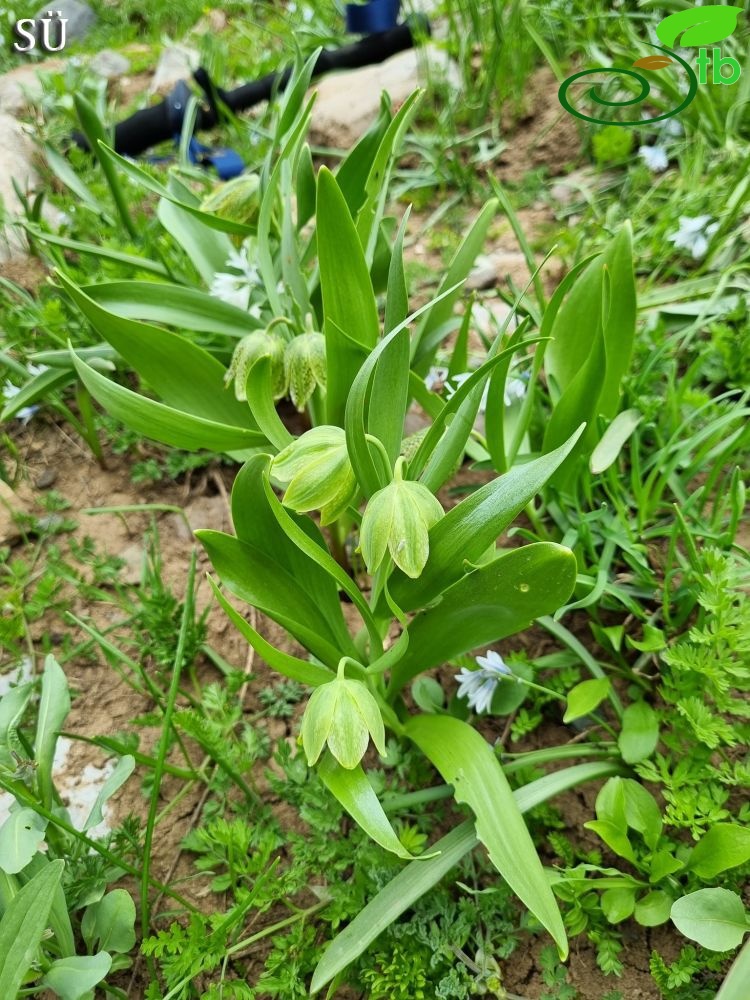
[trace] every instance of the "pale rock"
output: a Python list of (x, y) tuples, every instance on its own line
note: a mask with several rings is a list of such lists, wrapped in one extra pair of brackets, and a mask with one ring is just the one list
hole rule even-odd
[(364, 134), (379, 114), (381, 92), (387, 91), (396, 110), (417, 87), (424, 84), (429, 73), (430, 78), (443, 77), (454, 91), (461, 88), (460, 70), (447, 54), (429, 43), (418, 50), (412, 49), (399, 53), (382, 63), (357, 69), (327, 75), (313, 85), (318, 93), (313, 109), (310, 135), (313, 143), (347, 150)]
[(505, 284), (509, 276), (516, 285), (525, 285), (529, 279), (529, 272), (525, 257), (521, 252), (517, 251), (499, 249), (488, 254), (478, 256), (474, 267), (467, 278), (466, 285), (466, 290), (478, 290), (491, 288)]
[(127, 547), (118, 554), (118, 558), (124, 562), (124, 565), (120, 571), (120, 580), (127, 585), (135, 586), (141, 583), (143, 569), (145, 558), (145, 551), (143, 545), (139, 543), (133, 543)]
[(13, 544), (21, 538), (21, 533), (16, 523), (16, 516), (21, 515), (28, 515), (30, 512), (28, 504), (19, 497), (9, 485), (0, 479), (0, 546), (7, 546)]
[(125, 56), (120, 53), (110, 49), (103, 49), (94, 56), (90, 61), (88, 65), (90, 70), (107, 80), (115, 80), (127, 74), (131, 65), (130, 60)]
[(173, 44), (164, 48), (159, 59), (149, 90), (150, 93), (168, 94), (180, 80), (189, 80), (199, 64), (199, 54), (196, 49), (182, 44)]
[(549, 194), (551, 199), (560, 205), (565, 206), (584, 200), (586, 192), (599, 190), (609, 185), (617, 176), (611, 171), (604, 171), (590, 166), (586, 166), (576, 170), (559, 179), (550, 189)]
[[(34, 146), (20, 124), (10, 115), (0, 112), (0, 202), (4, 209), (6, 223), (11, 223), (21, 210), (21, 206), (13, 185), (14, 180), (23, 192), (31, 191), (39, 182), (39, 176), (33, 164)], [(5, 228), (0, 229), (0, 263), (25, 252), (25, 243), (23, 237), (12, 225), (6, 224)]]
[(41, 99), (43, 90), (40, 74), (44, 72), (58, 72), (65, 66), (65, 61), (61, 58), (50, 58), (41, 62), (24, 64), (19, 66), (0, 76), (0, 112), (18, 116), (28, 107), (32, 106)]
[[(78, 41), (84, 39), (89, 33), (95, 24), (97, 19), (96, 15), (89, 5), (79, 0), (55, 0), (54, 4), (47, 5), (40, 8), (34, 16), (36, 21), (47, 16), (48, 11), (59, 12), (62, 18), (68, 19), (65, 28), (65, 39), (66, 45), (72, 41)], [(51, 38), (53, 45), (57, 42), (56, 30), (60, 30), (53, 28)]]

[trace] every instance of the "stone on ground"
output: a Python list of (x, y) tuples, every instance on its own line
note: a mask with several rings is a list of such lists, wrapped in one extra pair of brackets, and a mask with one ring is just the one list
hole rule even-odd
[(0, 76), (0, 111), (12, 115), (20, 115), (28, 106), (32, 106), (41, 99), (43, 90), (39, 74), (45, 72), (59, 72), (63, 67), (66, 61), (61, 58), (51, 58), (41, 62), (31, 63), (21, 65)]
[(398, 54), (380, 64), (327, 75), (313, 85), (318, 94), (312, 113), (311, 140), (317, 144), (338, 148), (349, 149), (364, 133), (379, 114), (381, 92), (385, 90), (389, 95), (395, 108), (399, 107), (418, 86), (423, 83), (427, 72), (433, 77), (443, 77), (454, 91), (462, 86), (459, 69), (446, 54), (432, 45), (425, 45), (419, 51), (412, 49)]
[(105, 79), (110, 80), (115, 80), (128, 73), (131, 65), (130, 60), (120, 53), (110, 49), (103, 49), (92, 58), (89, 63), (89, 69)]
[(175, 44), (165, 47), (160, 56), (149, 91), (151, 93), (168, 94), (180, 80), (189, 81), (193, 72), (199, 65), (199, 54), (196, 49), (182, 44)]
[[(72, 41), (80, 41), (87, 36), (95, 24), (97, 19), (96, 15), (88, 4), (79, 0), (55, 0), (54, 4), (50, 4), (40, 8), (33, 17), (37, 21), (48, 16), (48, 11), (59, 12), (62, 18), (67, 19), (66, 30), (66, 44)], [(57, 29), (52, 27), (51, 39), (54, 45), (56, 38), (55, 33)]]

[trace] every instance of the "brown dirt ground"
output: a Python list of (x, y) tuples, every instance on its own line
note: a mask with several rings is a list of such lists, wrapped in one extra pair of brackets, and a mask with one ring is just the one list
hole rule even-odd
[[(174, 514), (129, 513), (88, 516), (80, 513), (87, 507), (157, 503), (181, 506), (192, 529), (204, 526), (231, 531), (226, 496), (232, 480), (229, 470), (217, 469), (208, 474), (196, 473), (187, 482), (138, 487), (131, 484), (128, 459), (109, 455), (105, 468), (99, 467), (84, 445), (66, 430), (37, 419), (18, 438), (25, 466), (20, 495), (32, 503), (40, 491), (33, 486), (45, 469), (55, 470), (54, 488), (72, 504), (69, 513), (79, 524), (76, 534), (92, 536), (98, 549), (127, 559), (126, 573), (136, 579), (146, 529), (154, 516), (160, 533), (164, 577), (180, 593), (192, 544), (191, 533), (183, 519)], [(550, 71), (542, 70), (531, 79), (527, 112), (497, 164), (498, 177), (516, 183), (534, 166), (548, 165), (552, 173), (577, 159), (581, 141), (575, 124), (553, 98), (557, 86)], [(679, 939), (666, 928), (649, 930), (630, 923), (624, 926), (626, 971), (619, 980), (604, 977), (597, 968), (594, 949), (581, 938), (573, 940), (568, 979), (583, 1000), (600, 1000), (607, 992), (618, 988), (626, 1000), (658, 1000), (659, 994), (648, 973), (648, 958), (654, 946), (672, 960), (679, 949)], [(153, 707), (101, 661), (68, 664), (71, 685), (77, 693), (67, 725), (69, 732), (91, 737), (127, 729), (131, 719)], [(183, 798), (178, 808), (157, 834), (153, 874), (190, 895), (190, 861), (179, 853), (179, 841), (189, 828), (200, 800), (198, 791)], [(274, 675), (260, 659), (249, 660), (246, 646), (215, 605), (208, 614), (208, 643), (238, 669), (252, 670), (255, 679), (248, 686), (244, 709), (257, 711), (257, 693)], [(538, 959), (542, 939), (517, 952), (504, 970), (506, 988), (530, 1000), (535, 1000), (545, 992)], [(581, 826), (592, 814), (595, 787), (569, 792), (556, 801), (571, 835), (591, 837)], [(132, 812), (143, 817), (148, 806), (134, 777), (114, 799), (115, 822)], [(35, 261), (18, 263), (18, 272), (5, 275), (33, 292), (43, 277)], [(532, 233), (555, 223), (548, 207), (535, 206), (521, 214), (523, 223)], [(80, 768), (90, 761), (101, 762), (102, 753), (82, 743), (71, 754), (71, 767)], [(146, 74), (138, 74), (121, 87), (120, 100), (130, 100), (146, 85)], [(111, 605), (79, 607), (74, 611), (90, 615), (103, 626), (114, 613)], [(518, 249), (511, 232), (502, 231), (486, 252)], [(293, 738), (292, 726), (280, 721), (271, 732), (276, 740)], [(261, 632), (280, 645), (281, 631), (271, 623), (261, 623)], [(532, 656), (551, 644), (549, 637), (529, 636), (524, 641), (535, 645)], [(163, 803), (176, 793), (178, 782), (168, 778), (163, 785)], [(546, 728), (541, 736), (549, 743), (570, 738), (567, 730), (552, 734)], [(140, 729), (143, 750), (156, 741), (157, 732)], [(208, 588), (203, 578), (198, 593), (199, 608), (209, 603)], [(199, 549), (198, 566), (200, 577), (211, 567)], [(336, 993), (343, 1000), (357, 996), (356, 990)], [(461, 482), (476, 481), (476, 474), (462, 473)], [(423, 262), (438, 265), (442, 262), (425, 253)], [(412, 233), (421, 221), (416, 212), (412, 217)], [(296, 820), (284, 810), (283, 821), (292, 824)], [(525, 275), (519, 271), (513, 278), (521, 282)]]

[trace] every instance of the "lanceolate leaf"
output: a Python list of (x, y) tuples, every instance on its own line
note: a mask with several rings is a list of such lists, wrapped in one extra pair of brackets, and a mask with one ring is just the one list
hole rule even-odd
[(47, 809), (51, 809), (53, 804), (53, 791), (52, 772), (54, 753), (59, 733), (70, 710), (70, 697), (65, 673), (51, 654), (46, 657), (42, 681), (42, 689), (39, 707), (34, 750), (37, 769), (39, 787), (42, 803)]
[(195, 535), (205, 548), (218, 575), (227, 588), (243, 600), (266, 614), (284, 627), (300, 642), (323, 662), (335, 668), (342, 655), (357, 655), (351, 641), (348, 649), (342, 649), (325, 615), (320, 609), (314, 592), (310, 592), (290, 573), (281, 567), (279, 562), (257, 546), (221, 532), (200, 529)]
[[(268, 455), (259, 455), (252, 458), (243, 466), (235, 479), (232, 491), (232, 519), (238, 538), (255, 546), (272, 559), (295, 580), (314, 602), (315, 606), (325, 617), (331, 631), (342, 651), (340, 655), (351, 652), (351, 641), (341, 608), (336, 580), (322, 567), (291, 540), (280, 525), (269, 500), (263, 481), (268, 469)], [(328, 553), (322, 534), (310, 517), (287, 512), (288, 517), (324, 556)]]
[(516, 549), (475, 570), (445, 592), (441, 601), (416, 616), (409, 626), (409, 646), (404, 656), (393, 669), (389, 694), (393, 695), (416, 674), (460, 654), (523, 630), (536, 618), (561, 605), (567, 600), (575, 584), (577, 560), (570, 550), (554, 543), (538, 543)]
[(411, 719), (406, 726), (406, 733), (435, 765), (445, 781), (453, 785), (456, 802), (467, 804), (475, 814), (477, 838), (487, 847), (491, 861), (516, 894), (553, 937), (563, 960), (568, 954), (568, 945), (562, 919), (554, 896), (516, 801), (498, 760), (488, 743), (472, 726), (449, 716), (423, 715)]
[[(315, 970), (310, 991), (317, 992), (347, 966), (358, 958), (375, 939), (403, 913), (443, 878), (478, 843), (473, 821), (466, 821), (435, 843), (433, 848), (440, 853), (426, 861), (417, 860), (408, 865), (367, 904), (329, 946)], [(513, 792), (513, 797), (522, 813), (572, 787), (616, 773), (617, 765), (608, 761), (573, 766), (545, 776)]]
[(110, 380), (83, 361), (71, 350), (75, 368), (85, 387), (110, 415), (122, 421), (126, 426), (152, 440), (190, 451), (204, 449), (220, 452), (238, 451), (255, 447), (269, 447), (265, 436), (256, 429), (225, 424), (197, 417), (140, 395)]
[(449, 586), (465, 575), (464, 562), (476, 563), (547, 481), (568, 455), (581, 434), (581, 427), (560, 448), (533, 461), (514, 468), (469, 496), (446, 514), (430, 531), (430, 556), (421, 577), (413, 581), (401, 574), (395, 574), (389, 589), (396, 603), (405, 610), (422, 607), (434, 600)]
[(63, 274), (58, 271), (58, 277), (73, 300), (96, 329), (155, 391), (168, 406), (198, 417), (240, 428), (252, 426), (249, 408), (237, 400), (224, 384), (225, 367), (206, 351), (176, 333), (110, 313), (95, 302)]
[(217, 599), (228, 616), (240, 633), (273, 670), (293, 680), (313, 687), (330, 682), (335, 676), (331, 670), (314, 663), (305, 661), (275, 648), (262, 637), (233, 607), (221, 591), (213, 579), (209, 576), (209, 582)]
[(36, 955), (39, 944), (46, 928), (49, 915), (64, 867), (64, 862), (60, 860), (51, 863), (28, 882), (10, 902), (0, 922), (0, 996), (4, 998), (15, 998)]
[(157, 216), (162, 225), (184, 251), (205, 284), (209, 286), (215, 274), (223, 270), (233, 247), (228, 235), (211, 228), (184, 208), (162, 197), (157, 208)]
[(328, 365), (327, 418), (329, 423), (343, 426), (344, 412), (349, 389), (366, 354), (375, 347), (380, 330), (376, 302), (362, 246), (345, 200), (331, 172), (324, 167), (318, 172), (317, 235), (321, 287), (325, 319), (325, 330)]
[[(324, 784), (352, 817), (373, 840), (385, 849), (406, 860), (413, 860), (413, 856), (404, 848), (389, 821), (365, 773), (360, 765), (353, 769), (346, 769), (337, 763), (330, 753), (326, 753), (318, 767), (318, 772)], [(428, 853), (426, 859), (434, 856)]]
[(259, 326), (259, 321), (252, 318), (247, 312), (195, 288), (161, 282), (147, 281), (118, 281), (80, 287), (82, 292), (110, 312), (122, 317), (173, 326), (179, 329), (216, 334), (220, 336), (239, 339)]
[(434, 349), (429, 346), (432, 340), (430, 335), (450, 320), (455, 303), (460, 293), (461, 288), (485, 242), (488, 230), (497, 210), (498, 202), (493, 198), (486, 203), (456, 252), (439, 286), (438, 295), (451, 288), (455, 289), (450, 295), (435, 303), (422, 322), (414, 338), (412, 352), (415, 370), (422, 372), (428, 368)]
[(715, 1000), (746, 1000), (747, 984), (750, 980), (750, 939), (748, 939), (730, 969), (719, 991), (716, 996)]

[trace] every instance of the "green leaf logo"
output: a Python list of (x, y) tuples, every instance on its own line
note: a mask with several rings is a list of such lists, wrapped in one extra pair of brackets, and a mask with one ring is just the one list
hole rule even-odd
[(744, 8), (733, 6), (715, 5), (680, 11), (663, 19), (656, 28), (657, 37), (665, 46), (673, 48), (680, 36), (680, 46), (703, 46), (718, 42), (730, 36), (736, 28), (738, 15)]

